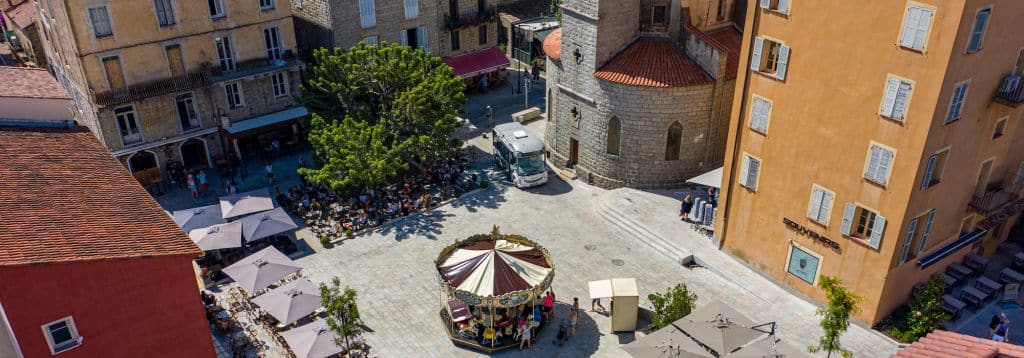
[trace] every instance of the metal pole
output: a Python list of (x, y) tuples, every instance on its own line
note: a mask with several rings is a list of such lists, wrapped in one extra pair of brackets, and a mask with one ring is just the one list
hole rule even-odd
[(529, 108), (528, 102), (529, 92), (529, 85), (531, 81), (528, 81), (524, 82), (524, 109)]

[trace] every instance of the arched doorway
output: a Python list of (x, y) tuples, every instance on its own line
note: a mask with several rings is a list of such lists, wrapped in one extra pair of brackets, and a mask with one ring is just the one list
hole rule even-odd
[(161, 170), (158, 164), (157, 156), (153, 152), (147, 151), (139, 151), (132, 155), (128, 160), (128, 169), (136, 179), (143, 185), (148, 185), (161, 181)]
[(185, 168), (190, 168), (194, 169), (210, 167), (208, 151), (207, 145), (205, 141), (201, 139), (193, 138), (182, 143), (179, 148), (182, 160), (182, 163)]

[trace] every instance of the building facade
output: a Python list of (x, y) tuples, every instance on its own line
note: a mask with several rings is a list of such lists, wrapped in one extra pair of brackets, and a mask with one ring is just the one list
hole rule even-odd
[(562, 27), (548, 35), (543, 46), (547, 55), (547, 126), (544, 141), (551, 161), (557, 167), (574, 170), (581, 179), (602, 187), (670, 187), (682, 185), (687, 179), (722, 163), (726, 135), (725, 128), (730, 110), (741, 36), (732, 17), (732, 1), (691, 1), (686, 8), (673, 1), (635, 0), (631, 1), (566, 1), (562, 7)]
[(2, 19), (0, 29), (8, 39), (4, 40), (14, 56), (15, 60), (28, 67), (46, 67), (45, 52), (40, 45), (40, 27), (36, 25), (36, 21), (38, 12), (33, 1), (21, 0), (6, 0), (6, 3), (0, 2), (0, 15)]
[(869, 324), (881, 320), (909, 297), (914, 286), (962, 259), (969, 252), (989, 256), (1016, 222), (1024, 202), (1019, 199), (1024, 181), (1024, 133), (1020, 128), (1022, 112), (1021, 75), (1024, 70), (1024, 41), (1014, 23), (1024, 14), (1024, 4), (1012, 0), (876, 1), (865, 3), (776, 1), (749, 5), (741, 61), (728, 142), (716, 236), (724, 249), (763, 273), (820, 302), (824, 295), (815, 287), (821, 275), (837, 276), (864, 300), (856, 318)]
[(44, 25), (43, 42), (51, 70), (72, 96), (75, 119), (95, 132), (102, 143), (143, 182), (157, 181), (164, 177), (165, 163), (175, 161), (192, 168), (213, 166), (226, 161), (226, 151), (244, 156), (258, 153), (271, 140), (294, 141), (295, 133), (266, 134), (268, 128), (296, 118), (299, 90), (301, 62), (295, 56), (295, 42), (290, 3), (280, 0), (265, 0), (246, 2), (219, 0), (192, 2), (170, 0), (128, 1), (40, 0), (39, 15)]

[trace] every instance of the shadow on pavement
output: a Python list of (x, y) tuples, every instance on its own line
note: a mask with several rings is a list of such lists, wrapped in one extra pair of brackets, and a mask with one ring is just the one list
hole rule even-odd
[(522, 189), (531, 193), (550, 196), (565, 194), (571, 192), (573, 189), (572, 185), (564, 181), (553, 172), (549, 171), (547, 183), (541, 186)]
[(448, 218), (454, 216), (452, 213), (446, 213), (436, 208), (432, 210), (408, 216), (402, 219), (397, 220), (378, 229), (378, 232), (382, 235), (389, 235), (393, 233), (395, 240), (400, 242), (415, 236), (422, 236), (432, 240), (436, 240), (441, 231), (443, 221)]

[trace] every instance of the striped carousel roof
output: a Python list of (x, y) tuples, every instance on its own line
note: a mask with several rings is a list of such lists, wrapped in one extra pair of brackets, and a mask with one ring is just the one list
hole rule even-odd
[(531, 289), (542, 283), (552, 271), (552, 266), (541, 249), (500, 239), (494, 240), (477, 241), (467, 246), (455, 249), (438, 267), (441, 277), (453, 288), (480, 296), (498, 296), (512, 292)]

